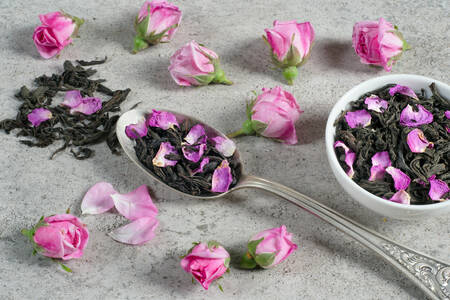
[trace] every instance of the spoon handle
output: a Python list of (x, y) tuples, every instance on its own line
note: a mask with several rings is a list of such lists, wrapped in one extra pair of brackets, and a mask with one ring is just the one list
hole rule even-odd
[(339, 213), (316, 201), (294, 190), (280, 184), (276, 183), (260, 178), (252, 176), (246, 176), (239, 188), (258, 188), (275, 194), (300, 207), (334, 226), (338, 229), (349, 235), (368, 248), (372, 250), (400, 271), (426, 293), (426, 295), (433, 299), (450, 299), (450, 265), (446, 263), (401, 245), (381, 235), (374, 231), (363, 226)]

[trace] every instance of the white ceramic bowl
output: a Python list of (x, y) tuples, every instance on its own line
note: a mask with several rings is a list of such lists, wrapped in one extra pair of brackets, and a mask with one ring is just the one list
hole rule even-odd
[(361, 83), (354, 87), (342, 96), (332, 109), (327, 120), (325, 138), (327, 155), (332, 170), (337, 180), (347, 193), (358, 202), (381, 215), (398, 219), (412, 219), (418, 217), (431, 216), (450, 212), (450, 201), (440, 202), (428, 205), (406, 205), (393, 202), (383, 199), (369, 192), (362, 188), (346, 175), (339, 163), (333, 147), (335, 134), (335, 128), (334, 123), (343, 110), (347, 109), (349, 102), (356, 100), (363, 94), (381, 87), (387, 84), (391, 83), (409, 86), (415, 91), (419, 91), (423, 88), (428, 96), (432, 95), (429, 86), (433, 81), (437, 86), (438, 90), (443, 97), (450, 100), (450, 86), (442, 82), (425, 77), (416, 75), (398, 74), (400, 75), (389, 75), (374, 78)]

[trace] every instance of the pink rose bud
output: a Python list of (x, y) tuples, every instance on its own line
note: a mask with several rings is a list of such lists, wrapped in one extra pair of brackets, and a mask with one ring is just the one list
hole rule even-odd
[(68, 14), (59, 12), (54, 12), (43, 15), (38, 15), (42, 24), (34, 29), (33, 39), (36, 47), (39, 53), (43, 58), (48, 59), (60, 53), (66, 46), (72, 42), (71, 37), (76, 36), (79, 28), (84, 22), (84, 20)]
[(228, 252), (218, 243), (214, 241), (211, 241), (207, 243), (193, 243), (195, 245), (181, 261), (181, 267), (203, 286), (206, 291), (212, 282), (213, 281), (221, 277), (229, 269), (230, 256)]
[(191, 41), (176, 51), (170, 59), (169, 71), (172, 77), (177, 84), (183, 86), (198, 86), (207, 85), (211, 83), (217, 83), (229, 85), (233, 83), (227, 79), (224, 72), (220, 67), (218, 55), (210, 49), (200, 45), (196, 41)]
[(258, 265), (263, 268), (269, 268), (279, 264), (292, 254), (292, 252), (298, 248), (296, 244), (292, 242), (292, 234), (287, 231), (285, 225), (280, 226), (282, 227), (269, 229), (261, 232), (252, 237), (248, 243), (248, 250), (241, 260), (241, 268), (252, 269)]
[(156, 0), (152, 1), (147, 1), (143, 4), (135, 21), (135, 28), (137, 33), (134, 39), (134, 43), (133, 54), (147, 48), (151, 45), (157, 44), (161, 42), (169, 42), (175, 33), (181, 21), (182, 14), (178, 7), (164, 0)]
[(263, 35), (263, 39), (268, 43), (271, 48), (272, 54), (272, 58), (276, 66), (280, 67), (283, 71), (284, 76), (291, 86), (298, 73), (297, 67), (298, 67), (305, 63), (309, 56), (314, 39), (315, 34), (312, 26), (310, 22), (298, 23), (294, 20), (284, 22), (274, 21), (273, 28), (265, 30), (267, 37)]
[(392, 66), (400, 57), (403, 51), (410, 49), (410, 47), (396, 27), (382, 18), (377, 21), (362, 21), (355, 24), (353, 28), (353, 46), (362, 63), (375, 65), (384, 67), (385, 70), (389, 72), (391, 70)]
[(247, 114), (248, 120), (244, 122), (243, 127), (239, 130), (228, 135), (230, 138), (242, 135), (249, 135), (256, 134), (289, 144), (296, 144), (298, 141), (296, 133), (295, 124), (303, 112), (300, 108), (294, 96), (280, 87), (276, 87), (271, 89), (262, 89), (263, 93), (258, 96), (251, 104), (247, 106)]

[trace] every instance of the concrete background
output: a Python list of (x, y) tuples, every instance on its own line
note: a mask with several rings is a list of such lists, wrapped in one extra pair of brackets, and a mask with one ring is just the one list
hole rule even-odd
[[(130, 87), (132, 91), (122, 110), (142, 100), (149, 107), (174, 109), (195, 116), (226, 132), (237, 129), (244, 120), (244, 106), (254, 90), (281, 85), (296, 96), (304, 112), (297, 127), (300, 143), (295, 146), (287, 146), (257, 137), (240, 137), (237, 142), (248, 173), (275, 180), (304, 193), (369, 227), (406, 245), (442, 259), (449, 260), (450, 235), (449, 231), (450, 215), (410, 222), (385, 219), (356, 204), (338, 185), (329, 168), (324, 147), (324, 132), (327, 115), (333, 105), (344, 92), (364, 80), (386, 74), (383, 70), (361, 64), (351, 46), (352, 27), (355, 21), (384, 17), (399, 27), (412, 47), (400, 60), (391, 73), (421, 74), (448, 83), (449, 57), (449, 10), (447, 1), (298, 1), (174, 1), (183, 12), (183, 21), (172, 43), (155, 46), (137, 55), (130, 55), (133, 34), (133, 20), (143, 1), (107, 0), (89, 1), (5, 1), (0, 2), (0, 58), (2, 62), (0, 73), (1, 119), (15, 116), (18, 103), (12, 96), (22, 84), (31, 85), (33, 78), (44, 73), (60, 72), (64, 59), (91, 59), (109, 56), (109, 63), (98, 67), (100, 77), (108, 79), (107, 85), (116, 89)], [(47, 158), (58, 145), (42, 149), (22, 146), (15, 137), (1, 132), (0, 155), (0, 299), (204, 299), (212, 297), (216, 299), (424, 299), (422, 292), (376, 256), (329, 225), (278, 198), (252, 190), (238, 192), (225, 199), (210, 201), (193, 200), (183, 197), (148, 179), (124, 156), (113, 156), (104, 144), (95, 147), (95, 158), (77, 162), (67, 151), (51, 161)], [(97, 181), (109, 181), (119, 192), (128, 192), (142, 184), (148, 184), (160, 213), (160, 225), (156, 238), (144, 246), (134, 247), (114, 242), (106, 233), (128, 221), (114, 213), (81, 217), (90, 230), (91, 238), (83, 258), (68, 262), (74, 274), (63, 273), (56, 264), (45, 258), (31, 256), (31, 247), (20, 234), (20, 229), (34, 224), (40, 216), (64, 212), (69, 206), (76, 215), (80, 213), (80, 202), (87, 189)], [(280, 266), (271, 270), (245, 271), (234, 268), (221, 281), (224, 294), (214, 285), (206, 292), (179, 267), (179, 256), (184, 254), (193, 241), (215, 239), (223, 243), (232, 255), (232, 266), (236, 265), (249, 237), (258, 231), (283, 224), (293, 233), (300, 249)], [(292, 87), (286, 86), (279, 71), (272, 69), (267, 47), (262, 40), (263, 29), (269, 27), (275, 19), (311, 21), (316, 32), (316, 40), (310, 60), (300, 70), (299, 78)], [(235, 84), (231, 87), (218, 85), (199, 88), (181, 88), (175, 85), (167, 70), (169, 56), (192, 38), (207, 45), (221, 56), (223, 69)], [(39, 24), (38, 15), (60, 9), (87, 20), (74, 44), (65, 50), (59, 59), (44, 60), (40, 58), (32, 42), (33, 28)]]

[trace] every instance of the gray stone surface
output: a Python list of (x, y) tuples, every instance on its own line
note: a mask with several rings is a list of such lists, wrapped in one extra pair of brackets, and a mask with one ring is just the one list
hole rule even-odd
[[(91, 59), (109, 56), (109, 63), (98, 67), (100, 77), (108, 79), (108, 85), (114, 88), (132, 88), (129, 99), (123, 106), (123, 111), (142, 100), (147, 107), (167, 108), (193, 115), (226, 132), (237, 129), (244, 120), (245, 103), (252, 95), (251, 91), (280, 84), (296, 96), (304, 112), (297, 127), (300, 143), (295, 146), (287, 146), (257, 137), (244, 137), (236, 140), (248, 173), (275, 180), (304, 193), (369, 227), (414, 248), (442, 259), (449, 260), (449, 215), (412, 222), (384, 219), (362, 207), (350, 198), (335, 181), (327, 162), (324, 145), (324, 129), (328, 112), (342, 94), (360, 81), (386, 74), (383, 70), (362, 65), (351, 47), (352, 27), (355, 21), (383, 17), (398, 25), (413, 49), (405, 54), (391, 73), (408, 73), (424, 75), (446, 82), (449, 68), (448, 20), (449, 12), (446, 1), (307, 1), (303, 0), (269, 1), (175, 1), (184, 13), (181, 27), (172, 42), (154, 47), (137, 55), (129, 54), (133, 35), (133, 19), (142, 1), (113, 0), (83, 1), (5, 1), (0, 2), (0, 58), (2, 62), (0, 73), (1, 119), (14, 116), (18, 105), (13, 95), (22, 84), (29, 84), (36, 75), (59, 71), (64, 59)], [(24, 147), (14, 136), (0, 132), (0, 299), (204, 299), (212, 297), (216, 299), (423, 299), (424, 295), (406, 279), (376, 256), (329, 225), (278, 198), (252, 190), (238, 192), (225, 199), (213, 201), (190, 200), (168, 190), (162, 185), (148, 179), (124, 156), (112, 156), (105, 145), (97, 145), (94, 159), (75, 161), (67, 151), (51, 161), (47, 158), (57, 146), (41, 149)], [(127, 220), (114, 213), (81, 217), (92, 233), (83, 258), (67, 263), (75, 271), (68, 275), (46, 258), (31, 256), (31, 249), (20, 233), (20, 229), (31, 225), (42, 215), (64, 212), (69, 207), (78, 215), (81, 200), (87, 189), (98, 181), (110, 181), (120, 192), (128, 192), (142, 184), (148, 184), (160, 213), (161, 224), (155, 239), (143, 246), (134, 247), (116, 243), (106, 235)], [(225, 293), (213, 286), (206, 292), (179, 267), (179, 258), (193, 241), (215, 239), (223, 243), (232, 255), (232, 266), (236, 265), (248, 239), (253, 233), (282, 224), (294, 233), (299, 250), (276, 269), (250, 272), (234, 268), (221, 281)], [(267, 48), (260, 37), (275, 19), (311, 21), (317, 34), (310, 61), (301, 68), (299, 78), (292, 87), (285, 86), (279, 71), (272, 70)], [(205, 44), (221, 55), (223, 69), (235, 83), (232, 87), (218, 85), (199, 88), (180, 88), (172, 81), (167, 70), (169, 56), (179, 47), (192, 39)], [(38, 25), (37, 14), (61, 9), (87, 20), (75, 42), (64, 51), (59, 59), (43, 60), (38, 56), (31, 39), (34, 26)]]

